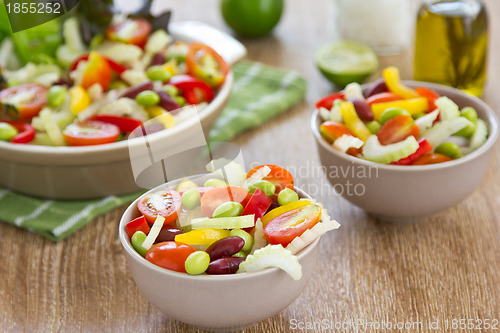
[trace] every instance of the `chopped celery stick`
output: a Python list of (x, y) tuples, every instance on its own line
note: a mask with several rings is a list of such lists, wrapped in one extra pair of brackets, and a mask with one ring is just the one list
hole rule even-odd
[(98, 52), (106, 57), (110, 58), (118, 63), (131, 62), (140, 60), (143, 56), (143, 52), (141, 48), (137, 46), (128, 44), (118, 43), (113, 43), (109, 44), (103, 44), (103, 47), (98, 48)]
[(254, 226), (254, 214), (234, 217), (206, 218), (207, 217), (193, 219), (189, 222), (192, 229), (199, 229), (210, 228), (223, 229), (248, 228)]
[(371, 135), (366, 142), (363, 148), (362, 153), (364, 158), (370, 161), (386, 164), (396, 161), (406, 157), (416, 152), (419, 147), (417, 140), (412, 136), (407, 137), (405, 140), (392, 144), (386, 145), (381, 145), (376, 135)]
[(168, 35), (166, 31), (162, 29), (159, 29), (152, 33), (148, 39), (147, 44), (146, 42), (145, 48), (146, 52), (150, 53), (151, 54), (158, 53), (163, 49), (170, 43), (172, 42), (172, 36)]
[[(75, 118), (73, 114), (69, 112), (60, 111), (58, 112), (51, 112), (51, 114), (52, 118), (60, 129), (64, 128), (70, 124), (72, 123)], [(46, 129), (43, 120), (39, 117), (35, 117), (32, 119), (32, 123), (33, 127), (39, 131), (46, 131)]]
[(251, 185), (261, 180), (268, 175), (271, 171), (272, 170), (266, 165), (256, 170), (257, 171), (245, 180), (242, 186), (245, 188), (247, 188)]
[(268, 243), (263, 230), (263, 225), (261, 219), (257, 219), (257, 220), (255, 224), (254, 235), (254, 243), (252, 248), (251, 251), (252, 254), (257, 250), (266, 246)]
[(333, 144), (333, 147), (338, 150), (342, 152), (346, 152), (348, 149), (353, 148), (360, 148), (363, 146), (364, 142), (358, 138), (351, 135), (350, 135), (345, 134), (338, 138), (337, 138)]
[(419, 133), (423, 133), (433, 126), (434, 122), (437, 118), (439, 114), (439, 110), (435, 110), (431, 112), (417, 119), (416, 119), (414, 123), (419, 127)]
[(341, 110), (340, 103), (334, 103), (330, 111), (330, 116), (329, 120), (340, 123), (343, 123), (342, 113)]
[(255, 251), (254, 254), (248, 255), (245, 261), (241, 263), (237, 272), (237, 273), (248, 272), (254, 272), (262, 270), (269, 267), (275, 267), (283, 270), (290, 275), (296, 282), (302, 278), (302, 267), (298, 261), (297, 257), (293, 255), (291, 251), (286, 249), (281, 245), (270, 245)]
[(56, 146), (64, 146), (66, 143), (62, 132), (57, 123), (53, 118), (51, 110), (45, 107), (44, 109), (40, 111), (39, 116), (42, 121), (48, 136), (52, 142)]
[(488, 133), (488, 128), (487, 123), (480, 119), (478, 119), (476, 125), (476, 130), (472, 136), (470, 140), (470, 147), (473, 151), (477, 149), (481, 146), (487, 141)]
[(460, 115), (460, 111), (458, 106), (452, 100), (445, 96), (442, 96), (435, 101), (435, 103), (438, 108), (440, 112), (442, 122), (443, 121), (452, 120), (459, 117)]
[(452, 120), (443, 121), (434, 125), (434, 126), (424, 133), (423, 137), (425, 137), (431, 145), (432, 147), (436, 147), (442, 143), (455, 133), (466, 127), (472, 123), (464, 117), (459, 117)]
[(142, 247), (147, 250), (151, 248), (159, 234), (163, 226), (165, 219), (162, 215), (158, 215), (146, 238), (142, 244)]
[(347, 85), (344, 90), (344, 99), (347, 100), (355, 98), (358, 99), (365, 100), (361, 87), (358, 83), (354, 82)]
[(76, 17), (70, 17), (64, 22), (63, 27), (63, 36), (66, 44), (71, 50), (82, 53), (86, 51), (86, 47), (81, 37), (79, 22)]
[(323, 121), (327, 121), (330, 120), (330, 111), (327, 109), (323, 107), (322, 106), (319, 110), (319, 114), (321, 118)]

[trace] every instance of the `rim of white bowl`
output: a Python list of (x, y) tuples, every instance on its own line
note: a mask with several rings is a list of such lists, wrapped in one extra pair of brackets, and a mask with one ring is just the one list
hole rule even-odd
[[(412, 86), (424, 86), (436, 90), (444, 90), (446, 96), (446, 91), (456, 94), (462, 95), (463, 98), (469, 99), (480, 105), (484, 111), (487, 119), (480, 118), (487, 121), (489, 132), (487, 141), (480, 147), (474, 151), (458, 159), (442, 163), (426, 165), (415, 165), (405, 166), (385, 164), (378, 163), (366, 160), (343, 153), (337, 150), (327, 143), (321, 136), (319, 130), (319, 112), (316, 108), (312, 115), (310, 124), (315, 140), (331, 153), (350, 162), (372, 167), (399, 172), (416, 172), (449, 168), (468, 162), (485, 153), (489, 150), (493, 148), (499, 136), (499, 120), (497, 116), (488, 104), (479, 98), (466, 93), (458, 89), (438, 84), (419, 81), (406, 80), (402, 83)], [(361, 86), (365, 88), (367, 84)]]
[[(123, 218), (131, 212), (137, 206), (137, 202), (144, 196), (150, 193), (157, 191), (171, 183), (169, 182), (156, 187), (142, 195), (129, 205), (121, 218), (119, 224), (119, 238), (122, 246), (132, 259), (137, 261), (141, 264), (162, 274), (169, 276), (181, 278), (186, 278), (196, 280), (206, 280), (221, 281), (253, 278), (258, 276), (270, 274), (281, 269), (272, 267), (256, 272), (247, 272), (235, 274), (210, 275), (206, 274), (196, 275), (174, 271), (155, 265), (144, 258), (133, 248), (126, 232), (125, 226), (131, 220), (126, 220)], [(313, 250), (317, 246), (321, 239), (320, 237), (300, 251), (296, 256), (300, 259)], [(302, 190), (294, 186), (294, 190), (303, 198), (312, 199), (309, 195)], [(176, 183), (177, 180), (171, 181)]]
[[(83, 155), (81, 154), (92, 153), (97, 154), (126, 149), (130, 146), (136, 146), (142, 144), (142, 140), (133, 139), (120, 141), (107, 144), (88, 146), (78, 146), (74, 147), (66, 146), (53, 146), (31, 145), (14, 144), (9, 142), (0, 141), (0, 150), (6, 153), (11, 152), (32, 154), (30, 156), (41, 154), (53, 154), (66, 156)], [(225, 102), (228, 98), (233, 84), (234, 76), (232, 71), (229, 71), (225, 81), (217, 93), (215, 97), (199, 114), (199, 120), (203, 119), (207, 117)], [(189, 118), (171, 128), (154, 133), (148, 135), (149, 140), (162, 140), (179, 133), (193, 125), (198, 118)]]

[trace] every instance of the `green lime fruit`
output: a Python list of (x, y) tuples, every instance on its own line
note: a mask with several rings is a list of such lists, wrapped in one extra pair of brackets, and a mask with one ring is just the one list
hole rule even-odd
[(259, 37), (270, 33), (279, 21), (281, 17), (283, 9), (283, 0), (221, 0), (221, 9), (222, 15), (227, 24), (238, 34), (244, 37)]
[(378, 59), (374, 50), (370, 47), (364, 44), (355, 41), (347, 40), (339, 40), (322, 45), (316, 50), (315, 57), (315, 62), (317, 67), (326, 78), (340, 88), (344, 87), (351, 82), (361, 83), (374, 73), (378, 67)]

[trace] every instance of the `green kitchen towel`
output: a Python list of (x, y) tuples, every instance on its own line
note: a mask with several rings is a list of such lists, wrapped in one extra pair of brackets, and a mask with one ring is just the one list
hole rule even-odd
[[(245, 131), (256, 127), (289, 109), (303, 98), (306, 91), (306, 81), (295, 72), (268, 66), (257, 62), (241, 61), (233, 66), (235, 80), (232, 92), (226, 108), (216, 122), (210, 133), (210, 141), (223, 142), (228, 141)], [(0, 220), (29, 230), (55, 241), (60, 241), (73, 234), (98, 216), (135, 200), (141, 193), (136, 193), (120, 196), (112, 196), (96, 200), (72, 201), (45, 200), (15, 193), (0, 187)]]

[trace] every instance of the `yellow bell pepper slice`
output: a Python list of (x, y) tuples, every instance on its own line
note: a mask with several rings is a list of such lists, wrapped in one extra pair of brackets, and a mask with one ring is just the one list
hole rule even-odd
[(179, 74), (178, 72), (178, 68), (176, 60), (175, 61), (174, 59), (169, 61), (163, 65), (163, 68), (167, 71), (173, 76)]
[(151, 118), (154, 118), (159, 122), (164, 125), (165, 128), (170, 128), (176, 125), (176, 121), (172, 114), (168, 112), (162, 108), (158, 106), (150, 106), (152, 107), (147, 107), (146, 110)]
[(386, 109), (394, 107), (401, 108), (406, 110), (412, 115), (422, 112), (427, 111), (429, 107), (428, 99), (424, 97), (419, 97), (417, 98), (408, 99), (404, 100), (387, 102), (379, 103), (375, 103), (371, 105), (371, 109), (375, 120), (379, 120), (382, 114)]
[(79, 86), (73, 86), (73, 87), (69, 89), (70, 103), (70, 108), (73, 114), (76, 115), (85, 109), (90, 105), (91, 101), (91, 99), (88, 93), (83, 87)]
[(393, 93), (406, 99), (411, 98), (415, 98), (420, 96), (415, 90), (408, 87), (402, 84), (400, 79), (399, 70), (397, 67), (391, 66), (383, 69), (383, 75), (386, 84), (389, 90)]
[(215, 242), (219, 240), (230, 236), (230, 230), (219, 229), (211, 228), (204, 228), (202, 229), (196, 229), (183, 234), (179, 234), (175, 236), (175, 241), (187, 244), (194, 245), (210, 245)]
[(267, 223), (274, 219), (276, 217), (282, 214), (300, 207), (305, 206), (311, 204), (311, 201), (307, 200), (299, 200), (297, 201), (296, 201), (274, 209), (265, 214), (261, 219), (263, 227), (264, 227), (268, 224)]
[(368, 129), (361, 119), (360, 119), (352, 102), (341, 102), (340, 107), (343, 121), (345, 125), (354, 135), (360, 139), (365, 142), (372, 133)]

